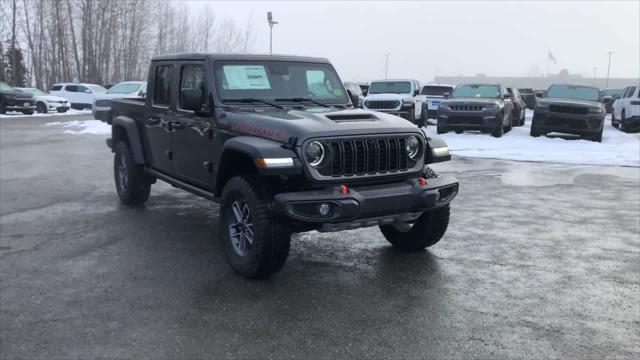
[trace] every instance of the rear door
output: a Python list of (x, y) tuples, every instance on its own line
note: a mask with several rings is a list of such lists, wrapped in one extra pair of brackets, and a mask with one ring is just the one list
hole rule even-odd
[(151, 70), (154, 75), (150, 77), (152, 80), (152, 92), (151, 97), (147, 103), (147, 109), (145, 123), (145, 129), (147, 134), (148, 144), (148, 152), (151, 156), (151, 167), (159, 171), (169, 175), (174, 175), (172, 141), (173, 133), (170, 125), (173, 108), (172, 102), (173, 98), (172, 93), (172, 86), (175, 79), (175, 67), (173, 63), (159, 61), (154, 64)]
[(76, 85), (65, 85), (62, 91), (63, 92), (63, 96), (67, 98), (68, 99), (70, 103), (75, 104), (79, 102), (78, 93), (78, 86)]
[(172, 120), (174, 124), (174, 136), (172, 145), (174, 150), (174, 164), (177, 176), (182, 180), (207, 190), (211, 189), (213, 170), (213, 140), (215, 136), (215, 131), (212, 117), (204, 117), (191, 110), (187, 110), (183, 105), (183, 91), (201, 90), (201, 110), (210, 110), (205, 69), (202, 61), (188, 61), (179, 63), (180, 68), (177, 74), (178, 84), (176, 94), (176, 110)]

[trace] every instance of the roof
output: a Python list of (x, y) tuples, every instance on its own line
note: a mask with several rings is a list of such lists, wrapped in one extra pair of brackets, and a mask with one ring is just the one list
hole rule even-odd
[(285, 61), (304, 62), (325, 63), (329, 63), (329, 60), (325, 58), (307, 57), (303, 56), (283, 55), (273, 54), (275, 55), (261, 54), (235, 53), (184, 53), (180, 54), (173, 54), (158, 56), (153, 58), (152, 61), (173, 60), (203, 60), (207, 59), (220, 60), (236, 60), (259, 61)]

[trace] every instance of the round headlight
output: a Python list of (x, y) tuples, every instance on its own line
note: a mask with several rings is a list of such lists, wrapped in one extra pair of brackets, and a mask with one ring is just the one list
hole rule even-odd
[(322, 143), (318, 141), (312, 141), (306, 146), (305, 155), (307, 162), (313, 167), (317, 167), (321, 164), (324, 159), (325, 153), (324, 147)]
[(420, 148), (420, 143), (417, 137), (415, 136), (411, 136), (406, 139), (406, 152), (409, 158), (413, 160), (416, 158), (419, 152)]

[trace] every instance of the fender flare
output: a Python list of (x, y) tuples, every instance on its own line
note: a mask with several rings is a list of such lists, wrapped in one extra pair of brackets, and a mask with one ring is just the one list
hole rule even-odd
[[(112, 139), (114, 146), (118, 141), (122, 140), (122, 131), (126, 135), (126, 139), (129, 145), (130, 151), (131, 151), (134, 163), (139, 164), (145, 164), (145, 159), (140, 135), (135, 120), (125, 116), (118, 116), (112, 120)], [(123, 130), (118, 130), (120, 128)]]
[(276, 141), (263, 138), (247, 136), (237, 136), (226, 141), (223, 146), (221, 154), (221, 160), (225, 153), (230, 150), (244, 154), (251, 158), (254, 163), (256, 158), (293, 158), (295, 164), (291, 167), (285, 168), (278, 168), (270, 169), (258, 168), (259, 172), (264, 175), (285, 174), (296, 174), (302, 172), (302, 167), (295, 152), (288, 148), (284, 148), (282, 143)]

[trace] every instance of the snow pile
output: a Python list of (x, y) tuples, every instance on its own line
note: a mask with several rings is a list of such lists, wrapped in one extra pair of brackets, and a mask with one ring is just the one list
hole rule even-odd
[[(561, 137), (557, 136), (546, 137), (542, 136), (536, 138), (529, 136), (531, 111), (528, 111), (525, 126), (515, 127), (501, 138), (495, 138), (489, 135), (476, 132), (466, 132), (462, 134), (449, 133), (440, 135), (447, 143), (451, 152), (454, 156), (499, 159), (570, 164), (627, 166), (640, 167), (640, 134), (628, 134), (612, 127), (609, 115), (605, 123), (602, 143), (594, 142), (587, 140), (573, 139), (568, 136)], [(427, 134), (436, 136), (436, 126), (429, 125), (427, 129)]]
[(82, 115), (80, 114), (88, 115), (92, 114), (92, 110), (81, 110), (69, 109), (67, 112), (61, 113), (56, 112), (40, 113), (35, 112), (34, 114), (30, 115), (26, 115), (20, 112), (16, 112), (10, 111), (5, 115), (0, 115), (0, 118), (11, 118), (32, 117), (55, 116)]
[(46, 126), (53, 127), (61, 127), (67, 129), (63, 133), (72, 134), (96, 134), (100, 135), (105, 134), (111, 134), (111, 126), (101, 121), (97, 120), (74, 120), (76, 121), (56, 122), (50, 122), (44, 125)]

